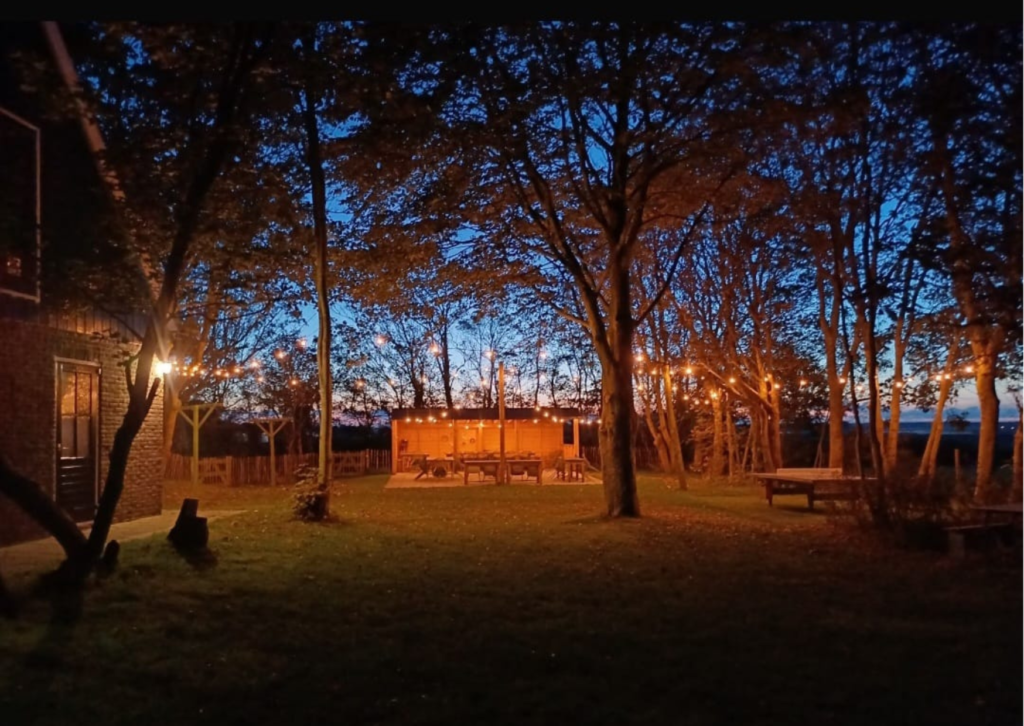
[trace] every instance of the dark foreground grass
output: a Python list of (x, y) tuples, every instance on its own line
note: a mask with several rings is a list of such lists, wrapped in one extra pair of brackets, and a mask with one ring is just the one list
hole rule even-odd
[(292, 521), (283, 490), (202, 492), (201, 508), (249, 506), (248, 514), (211, 523), (212, 558), (188, 563), (159, 538), (125, 543), (120, 571), (87, 592), (79, 619), (37, 600), (14, 622), (0, 623), (0, 724), (11, 724), (862, 724), (1021, 724), (1022, 588), (1020, 562), (957, 561), (881, 548), (792, 503), (769, 509), (752, 488), (677, 493), (654, 478), (642, 481), (643, 520), (603, 522), (599, 487), (476, 487), (471, 489), (383, 490), (383, 478), (365, 478), (339, 487), (333, 501), (340, 521), (315, 526)]

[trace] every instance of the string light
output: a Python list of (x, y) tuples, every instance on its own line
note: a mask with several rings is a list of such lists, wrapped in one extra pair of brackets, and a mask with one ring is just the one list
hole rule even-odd
[(305, 349), (307, 347), (307, 343), (306, 338), (302, 337), (300, 337), (296, 342), (297, 347), (301, 349)]
[(374, 340), (376, 345), (380, 347), (386, 344), (387, 340), (386, 336), (382, 334), (376, 335)]
[(440, 346), (435, 342), (431, 342), (429, 349), (430, 353), (435, 356), (439, 356), (441, 352)]
[(278, 349), (274, 351), (274, 356), (278, 361), (282, 360), (287, 357), (287, 353), (282, 349)]

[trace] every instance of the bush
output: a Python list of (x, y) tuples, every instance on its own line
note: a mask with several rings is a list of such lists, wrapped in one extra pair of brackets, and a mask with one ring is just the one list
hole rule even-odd
[(310, 466), (303, 466), (296, 470), (297, 481), (293, 489), (293, 511), (296, 517), (304, 521), (322, 521), (328, 516), (329, 487), (326, 482), (320, 482), (318, 476), (318, 468)]

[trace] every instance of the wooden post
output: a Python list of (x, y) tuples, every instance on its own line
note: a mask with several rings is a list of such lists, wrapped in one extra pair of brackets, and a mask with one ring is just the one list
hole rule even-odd
[(254, 421), (261, 431), (267, 434), (268, 438), (270, 458), (270, 480), (271, 486), (276, 486), (276, 446), (275, 441), (276, 435), (286, 424), (288, 420), (281, 418), (268, 418), (264, 419), (258, 419)]
[(392, 456), (391, 467), (391, 473), (396, 475), (400, 470), (400, 442), (401, 438), (400, 431), (400, 422), (398, 417), (392, 417), (391, 426), (391, 452)]
[(459, 437), (460, 435), (457, 421), (454, 417), (454, 412), (449, 410), (450, 421), (452, 429), (452, 445), (453, 467), (453, 472), (457, 471), (457, 467), (459, 458)]
[[(193, 404), (189, 406), (184, 406), (178, 412), (191, 427), (193, 436), (192, 445), (191, 480), (193, 486), (198, 486), (199, 482), (199, 431), (219, 404)], [(207, 408), (206, 413), (200, 419), (200, 412), (203, 408)], [(185, 409), (191, 409), (192, 416), (191, 418), (186, 414)]]
[(573, 417), (573, 430), (574, 452), (574, 457), (578, 459), (581, 455), (580, 438), (579, 421), (579, 417)]
[(200, 429), (199, 418), (199, 407), (197, 405), (192, 407), (193, 411), (192, 430), (193, 437), (192, 446), (191, 479), (193, 487), (198, 486), (199, 480), (199, 447), (200, 443), (199, 434)]
[(272, 433), (268, 435), (269, 443), (270, 465), (270, 477), (271, 486), (276, 486), (276, 450), (275, 437)]
[(508, 483), (506, 462), (505, 429), (504, 374), (505, 370), (504, 363), (500, 361), (498, 371), (498, 398), (499, 420), (499, 456), (498, 483), (503, 484)]
[(960, 454), (960, 450), (958, 448), (954, 450), (954, 460), (955, 480), (957, 487), (960, 487), (962, 482), (961, 479)]

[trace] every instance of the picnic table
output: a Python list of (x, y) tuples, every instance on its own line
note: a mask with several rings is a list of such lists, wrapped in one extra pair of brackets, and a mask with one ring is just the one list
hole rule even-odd
[(844, 476), (840, 468), (781, 468), (773, 472), (752, 474), (755, 478), (761, 480), (765, 487), (765, 495), (769, 506), (773, 506), (773, 500), (775, 496), (796, 494), (806, 496), (809, 509), (813, 510), (815, 501), (838, 500), (850, 500), (856, 497), (855, 483), (869, 483), (876, 480), (868, 478), (864, 479)]
[[(511, 476), (524, 476), (535, 478), (537, 485), (542, 483), (542, 460), (538, 458), (508, 458), (504, 461)], [(498, 471), (500, 460), (489, 458), (487, 459), (463, 459), (464, 485), (469, 485), (469, 473), (478, 473), (483, 477), (489, 476), (498, 479)]]
[(413, 468), (415, 462), (428, 456), (425, 452), (421, 453), (409, 453), (408, 452), (399, 454), (399, 462), (398, 471), (407, 471)]

